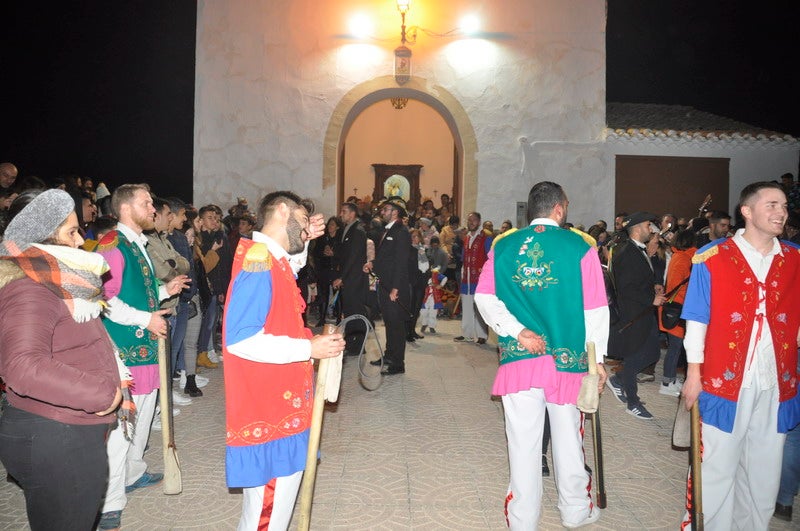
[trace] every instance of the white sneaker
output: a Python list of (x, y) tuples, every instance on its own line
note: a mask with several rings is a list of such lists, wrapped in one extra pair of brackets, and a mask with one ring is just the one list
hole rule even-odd
[(173, 403), (182, 406), (190, 405), (192, 403), (192, 399), (184, 396), (177, 391), (173, 391)]
[(662, 384), (659, 389), (659, 393), (663, 395), (671, 396), (676, 397), (680, 396), (682, 388), (682, 384), (676, 381), (666, 385)]
[[(152, 430), (161, 431), (162, 427), (160, 412), (160, 409), (157, 409), (152, 422), (151, 426)], [(179, 408), (173, 408), (173, 417), (178, 416), (181, 411)]]
[[(195, 375), (195, 382), (198, 388), (202, 388), (209, 384), (209, 379), (199, 375)], [(183, 390), (186, 386), (187, 381), (186, 376), (186, 370), (181, 370), (180, 373), (179, 388)]]
[(220, 363), (222, 360), (222, 356), (218, 355), (216, 351), (214, 349), (210, 349), (207, 353), (209, 360), (214, 363)]
[(589, 515), (583, 520), (577, 523), (573, 523), (562, 521), (562, 526), (569, 529), (574, 529), (582, 527), (593, 523), (600, 519), (600, 513), (599, 509), (594, 505)]

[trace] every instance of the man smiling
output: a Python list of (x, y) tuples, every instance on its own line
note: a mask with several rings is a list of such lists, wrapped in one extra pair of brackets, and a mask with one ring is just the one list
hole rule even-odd
[(740, 208), (746, 224), (733, 237), (712, 243), (698, 250), (695, 256), (682, 316), (687, 322), (685, 343), (688, 365), (687, 378), (682, 391), (688, 408), (699, 400), (703, 448), (702, 481), (704, 520), (708, 529), (740, 529), (767, 530), (773, 512), (781, 474), (781, 458), (786, 432), (800, 422), (800, 399), (797, 392), (797, 356), (800, 310), (793, 295), (800, 289), (800, 255), (797, 248), (779, 239), (788, 216), (786, 195), (777, 183), (759, 182), (744, 187), (740, 197)]

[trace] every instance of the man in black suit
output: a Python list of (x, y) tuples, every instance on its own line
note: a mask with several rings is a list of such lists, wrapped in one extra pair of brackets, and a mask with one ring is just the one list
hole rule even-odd
[[(332, 286), (340, 290), (343, 317), (359, 314), (369, 317), (366, 305), (369, 286), (368, 275), (362, 270), (366, 261), (367, 240), (366, 233), (358, 216), (358, 208), (356, 204), (351, 202), (344, 202), (341, 207), (339, 217), (343, 225), (339, 235), (339, 246), (335, 249), (337, 261), (340, 266), (339, 277), (333, 281)], [(346, 346), (346, 354), (358, 355), (366, 332), (364, 323), (360, 320), (347, 324), (345, 332)]]
[(654, 269), (646, 250), (646, 244), (659, 231), (653, 222), (655, 216), (645, 212), (636, 212), (623, 218), (622, 225), (629, 239), (614, 247), (611, 266), (620, 318), (612, 328), (609, 339), (609, 351), (623, 358), (624, 362), (620, 377), (615, 375), (607, 379), (606, 383), (618, 400), (627, 405), (628, 413), (640, 419), (649, 420), (654, 417), (643, 406), (638, 396), (637, 374), (647, 366), (656, 362), (660, 355), (655, 307), (665, 303), (663, 289), (657, 289), (656, 284), (663, 284), (655, 278)]
[(376, 249), (376, 256), (373, 262), (367, 262), (363, 269), (367, 272), (372, 270), (379, 279), (378, 296), (381, 311), (386, 329), (386, 346), (383, 374), (397, 374), (405, 372), (405, 357), (406, 333), (405, 322), (411, 317), (408, 310), (410, 303), (410, 284), (408, 271), (409, 253), (412, 248), (410, 235), (407, 227), (403, 225), (402, 219), (406, 214), (404, 201), (397, 197), (391, 197), (384, 202), (380, 210), (380, 215), (385, 224), (384, 231), (378, 242)]

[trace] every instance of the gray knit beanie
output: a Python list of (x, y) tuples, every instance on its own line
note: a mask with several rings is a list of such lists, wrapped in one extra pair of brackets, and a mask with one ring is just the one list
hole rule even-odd
[[(74, 210), (75, 202), (67, 192), (59, 189), (49, 189), (38, 195), (10, 221), (5, 231), (3, 242), (13, 242), (21, 251), (34, 243), (41, 243), (54, 233)], [(5, 244), (0, 246), (0, 256), (9, 254)]]

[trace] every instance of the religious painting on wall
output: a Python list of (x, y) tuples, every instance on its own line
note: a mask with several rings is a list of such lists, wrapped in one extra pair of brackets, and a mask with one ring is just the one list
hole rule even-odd
[(401, 197), (406, 203), (409, 209), (413, 209), (419, 204), (420, 198), (419, 179), (420, 181), (420, 171), (423, 165), (417, 164), (400, 165), (378, 164), (372, 164), (375, 171), (375, 186), (373, 194), (373, 198), (377, 200), (394, 196)]

